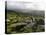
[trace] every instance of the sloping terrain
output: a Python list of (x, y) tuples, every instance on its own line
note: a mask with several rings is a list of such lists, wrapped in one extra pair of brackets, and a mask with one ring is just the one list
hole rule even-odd
[(38, 16), (34, 15), (36, 16), (32, 15), (29, 16), (28, 14), (28, 17), (26, 13), (26, 15), (22, 13), (18, 13), (13, 11), (7, 11), (7, 19), (6, 20), (7, 24), (6, 22), (7, 26), (7, 33), (6, 31), (7, 34), (16, 33), (24, 33), (37, 32), (44, 32), (44, 28), (45, 30), (44, 25), (45, 25), (44, 22), (44, 18), (45, 20), (44, 16), (39, 16), (37, 15)]

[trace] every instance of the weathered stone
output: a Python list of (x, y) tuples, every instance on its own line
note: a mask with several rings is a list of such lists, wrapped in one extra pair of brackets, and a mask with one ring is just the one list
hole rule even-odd
[(38, 25), (39, 28), (44, 29), (45, 27), (45, 25)]
[(5, 21), (10, 22), (10, 20), (8, 19)]
[(31, 20), (25, 20), (26, 23), (31, 23), (33, 21)]
[(15, 23), (10, 26), (11, 27), (15, 27), (19, 25), (26, 25), (28, 23)]

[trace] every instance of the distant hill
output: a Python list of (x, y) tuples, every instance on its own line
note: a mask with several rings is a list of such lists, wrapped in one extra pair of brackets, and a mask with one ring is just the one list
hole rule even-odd
[(9, 10), (5, 9), (5, 11), (7, 11), (9, 13), (15, 13), (23, 15), (32, 16), (44, 16), (45, 12), (40, 10), (32, 10), (25, 12), (19, 10), (13, 11), (14, 10)]

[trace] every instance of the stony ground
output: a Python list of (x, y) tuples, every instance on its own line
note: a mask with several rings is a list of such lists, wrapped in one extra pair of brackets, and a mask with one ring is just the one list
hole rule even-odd
[(6, 22), (7, 26), (7, 34), (14, 33), (24, 33), (37, 32), (44, 32), (44, 17), (40, 16), (27, 16), (19, 14), (13, 13), (7, 13), (7, 19), (6, 20), (7, 24)]

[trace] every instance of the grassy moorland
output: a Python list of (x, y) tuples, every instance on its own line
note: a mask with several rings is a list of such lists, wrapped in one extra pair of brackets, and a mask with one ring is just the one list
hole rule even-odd
[(44, 32), (44, 16), (31, 16), (33, 15), (30, 16), (24, 15), (20, 13), (12, 12), (8, 11), (7, 14), (7, 19), (6, 20), (7, 24), (6, 22), (7, 26), (7, 32), (8, 34), (13, 33), (24, 33), (37, 32)]

